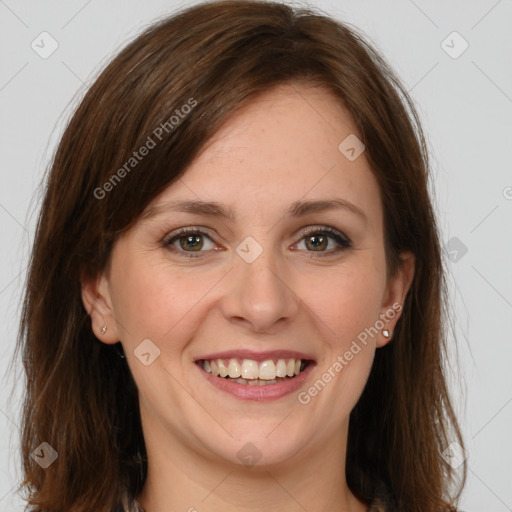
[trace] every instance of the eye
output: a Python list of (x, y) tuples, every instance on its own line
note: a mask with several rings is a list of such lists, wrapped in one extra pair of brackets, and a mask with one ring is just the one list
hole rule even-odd
[[(328, 256), (339, 252), (352, 246), (351, 240), (342, 233), (332, 228), (325, 226), (320, 226), (306, 229), (300, 232), (301, 239), (294, 246), (300, 246), (303, 242), (304, 246), (299, 248), (308, 252), (315, 252), (322, 256)], [(207, 232), (197, 228), (191, 227), (187, 228), (181, 228), (176, 232), (172, 233), (162, 241), (162, 246), (185, 257), (199, 257), (201, 253), (211, 250), (217, 250), (213, 241)]]
[[(302, 242), (304, 247), (309, 252), (315, 252), (322, 253), (322, 256), (332, 255), (332, 254), (351, 247), (352, 245), (348, 237), (337, 230), (326, 226), (320, 226), (322, 227), (310, 228), (302, 231), (300, 234), (303, 238), (295, 245), (299, 246)], [(329, 241), (334, 241), (334, 244), (330, 244)], [(329, 248), (330, 246), (330, 250), (325, 250)]]
[[(189, 253), (198, 253), (207, 251), (213, 249), (214, 244), (211, 238), (206, 232), (196, 228), (180, 228), (177, 232), (173, 233), (162, 242), (163, 247), (167, 248), (174, 252), (178, 252), (187, 257), (194, 257), (194, 254), (186, 254)], [(205, 243), (205, 237), (210, 243)]]

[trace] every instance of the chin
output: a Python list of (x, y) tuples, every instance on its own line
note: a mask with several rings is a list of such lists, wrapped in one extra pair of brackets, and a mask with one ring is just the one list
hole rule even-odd
[(266, 423), (260, 420), (256, 425), (250, 426), (246, 425), (242, 428), (231, 427), (226, 429), (232, 433), (233, 437), (227, 437), (213, 444), (211, 436), (205, 442), (211, 453), (215, 454), (218, 459), (223, 459), (226, 463), (246, 466), (252, 468), (257, 467), (261, 469), (279, 466), (292, 461), (307, 444), (307, 441), (304, 430), (299, 437), (298, 432), (290, 432), (290, 425), (286, 425), (286, 420), (276, 427), (276, 422)]

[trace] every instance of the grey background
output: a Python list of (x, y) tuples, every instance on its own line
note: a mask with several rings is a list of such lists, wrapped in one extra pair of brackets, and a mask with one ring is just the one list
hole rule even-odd
[[(451, 388), (464, 431), (468, 451), (469, 477), (461, 505), (464, 511), (512, 512), (512, 439), (512, 373), (510, 369), (512, 317), (511, 229), (512, 207), (511, 141), (512, 129), (512, 0), (433, 1), (417, 0), (372, 1), (340, 0), (309, 2), (356, 26), (378, 47), (399, 74), (419, 108), (430, 145), (434, 175), (434, 195), (444, 243), (448, 243), (447, 257), (458, 350), (453, 349)], [(3, 377), (0, 395), (0, 510), (22, 511), (22, 500), (12, 492), (20, 477), (17, 430), (19, 425), (21, 386), (24, 380), (19, 361), (15, 373), (6, 373), (14, 346), (19, 316), (19, 301), (39, 201), (36, 190), (70, 111), (108, 59), (153, 20), (186, 4), (168, 0), (135, 1), (63, 0), (32, 1), (0, 0), (0, 81), (1, 139), (0, 222), (0, 328), (2, 345), (0, 370)], [(30, 45), (45, 30), (58, 42), (58, 49), (46, 59), (41, 58)], [(450, 57), (441, 45), (458, 54), (464, 41), (449, 35), (456, 30), (470, 46), (457, 58)]]

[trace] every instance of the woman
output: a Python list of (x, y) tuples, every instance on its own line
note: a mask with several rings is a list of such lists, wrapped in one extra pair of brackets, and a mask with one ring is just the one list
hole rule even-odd
[(290, 510), (362, 512), (368, 510), (435, 512), (454, 510), (465, 480), (465, 464), (459, 475), (442, 454), (454, 443), (464, 446), (445, 382), (444, 276), (436, 224), (428, 192), (429, 169), (424, 140), (413, 105), (397, 79), (376, 51), (347, 26), (317, 13), (266, 2), (228, 1), (199, 4), (152, 26), (128, 46), (103, 71), (77, 108), (59, 144), (49, 175), (33, 249), (19, 338), (27, 379), (22, 442), (25, 478), (30, 504), (38, 511)]

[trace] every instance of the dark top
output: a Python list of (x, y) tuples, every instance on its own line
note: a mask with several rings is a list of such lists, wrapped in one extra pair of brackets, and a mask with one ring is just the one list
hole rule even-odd
[(367, 511), (368, 512), (394, 512), (395, 508), (390, 492), (384, 484), (380, 483), (377, 487), (374, 497)]

